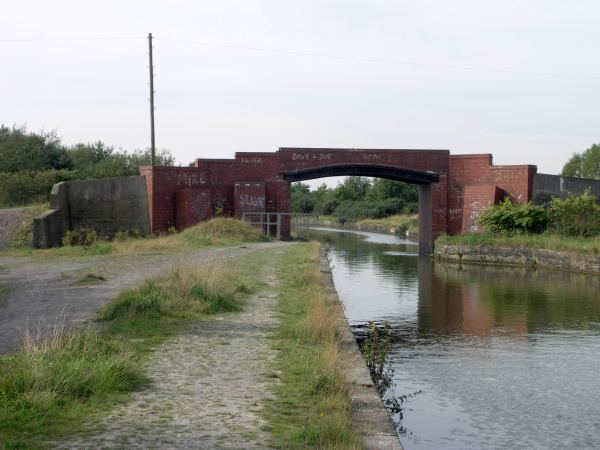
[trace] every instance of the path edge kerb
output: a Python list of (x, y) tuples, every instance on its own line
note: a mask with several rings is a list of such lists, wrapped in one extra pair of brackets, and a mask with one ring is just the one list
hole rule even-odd
[(324, 286), (330, 304), (334, 305), (338, 333), (341, 339), (340, 348), (342, 367), (351, 396), (352, 408), (352, 425), (361, 437), (367, 450), (403, 450), (391, 419), (379, 395), (374, 386), (368, 369), (344, 313), (343, 308), (334, 284), (331, 270), (326, 250), (321, 246), (320, 251), (320, 263), (321, 281)]

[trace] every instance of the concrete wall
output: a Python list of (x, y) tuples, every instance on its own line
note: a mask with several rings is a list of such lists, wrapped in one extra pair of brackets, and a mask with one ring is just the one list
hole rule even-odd
[(67, 182), (61, 182), (54, 185), (51, 191), (50, 198), (50, 207), (51, 209), (34, 218), (33, 225), (33, 246), (39, 248), (57, 247), (61, 245), (62, 236), (70, 227), (68, 196)]
[(135, 230), (142, 234), (149, 234), (148, 205), (146, 187), (146, 180), (141, 175), (132, 177), (121, 177), (96, 180), (86, 180), (57, 183), (52, 189), (51, 198), (51, 209), (34, 219), (34, 229), (33, 246), (41, 248), (59, 246), (65, 231), (77, 228), (93, 228), (102, 236), (111, 237), (121, 230)]
[(558, 175), (538, 174), (535, 175), (533, 182), (533, 195), (532, 202), (535, 204), (543, 204), (547, 202), (554, 196), (564, 198), (570, 195), (580, 195), (589, 189), (591, 194), (595, 196), (600, 202), (600, 180), (572, 177), (565, 177)]

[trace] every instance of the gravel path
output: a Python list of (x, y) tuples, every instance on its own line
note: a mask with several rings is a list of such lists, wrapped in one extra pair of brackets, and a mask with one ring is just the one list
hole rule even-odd
[(25, 257), (12, 257), (0, 256), (0, 285), (8, 286), (9, 290), (8, 294), (3, 296), (0, 306), (0, 354), (9, 352), (21, 344), (26, 329), (31, 331), (44, 330), (59, 320), (63, 320), (67, 323), (87, 321), (98, 309), (124, 289), (137, 285), (150, 276), (164, 272), (177, 265), (196, 264), (239, 257), (249, 253), (265, 249), (278, 247), (291, 244), (280, 242), (250, 244), (238, 247), (210, 248), (174, 254), (117, 257), (73, 258), (40, 259)]
[(248, 449), (268, 448), (269, 434), (262, 429), (263, 421), (259, 413), (263, 401), (269, 397), (270, 387), (276, 381), (267, 372), (276, 354), (270, 349), (267, 335), (276, 322), (274, 311), (276, 300), (273, 261), (271, 257), (271, 265), (265, 268), (265, 277), (269, 285), (264, 291), (252, 297), (245, 305), (242, 313), (220, 315), (195, 324), (187, 333), (169, 340), (159, 347), (147, 365), (146, 373), (154, 383), (150, 389), (134, 394), (132, 402), (119, 407), (107, 418), (98, 424), (90, 425), (90, 433), (59, 444), (57, 448), (81, 449), (104, 448), (153, 449), (157, 448)]

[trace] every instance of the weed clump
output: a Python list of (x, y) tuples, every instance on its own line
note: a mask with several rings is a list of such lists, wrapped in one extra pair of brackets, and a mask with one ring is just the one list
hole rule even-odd
[(109, 321), (121, 318), (148, 318), (159, 319), (163, 317), (179, 318), (192, 317), (197, 315), (236, 311), (240, 311), (240, 304), (236, 294), (245, 289), (243, 282), (238, 274), (219, 265), (206, 265), (199, 268), (183, 267), (176, 268), (169, 273), (146, 281), (143, 285), (135, 289), (125, 291), (103, 309), (98, 316), (100, 321)]

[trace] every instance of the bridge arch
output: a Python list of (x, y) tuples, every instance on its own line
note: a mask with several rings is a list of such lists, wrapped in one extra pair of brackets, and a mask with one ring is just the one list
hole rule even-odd
[(373, 177), (406, 182), (416, 184), (429, 184), (439, 182), (439, 174), (432, 171), (420, 171), (392, 166), (376, 164), (333, 164), (300, 169), (291, 171), (286, 171), (281, 173), (282, 177), (287, 181), (293, 182), (325, 177), (344, 176), (360, 176)]
[(289, 182), (296, 182), (319, 178), (339, 176), (362, 176), (380, 178), (405, 182), (418, 185), (419, 199), (418, 211), (419, 215), (419, 252), (425, 254), (431, 253), (433, 249), (432, 214), (433, 210), (432, 204), (431, 183), (439, 183), (439, 174), (432, 171), (420, 171), (393, 166), (377, 164), (355, 164), (332, 164), (299, 169), (280, 173), (283, 179)]

